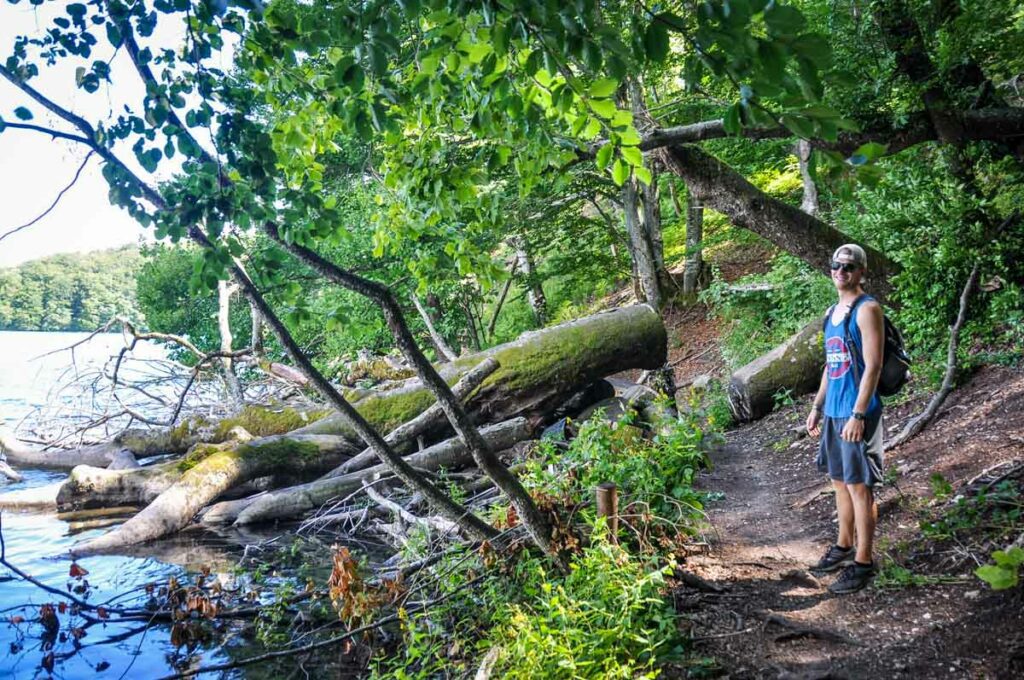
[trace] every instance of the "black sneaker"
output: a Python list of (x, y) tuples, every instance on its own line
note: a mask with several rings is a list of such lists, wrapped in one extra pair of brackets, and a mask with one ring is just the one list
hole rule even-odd
[(853, 564), (848, 566), (841, 572), (839, 576), (829, 587), (829, 591), (835, 594), (847, 594), (856, 592), (867, 586), (875, 576), (875, 568), (874, 563), (869, 565)]
[(831, 572), (836, 570), (845, 565), (852, 565), (854, 560), (855, 552), (853, 547), (844, 549), (836, 545), (832, 545), (827, 550), (820, 560), (815, 564), (810, 567), (810, 571), (821, 572)]

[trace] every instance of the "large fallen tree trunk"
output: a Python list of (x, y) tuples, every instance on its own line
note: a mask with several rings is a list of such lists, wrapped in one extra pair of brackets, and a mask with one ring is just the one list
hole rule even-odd
[[(500, 366), (469, 399), (468, 409), (477, 422), (500, 422), (517, 416), (542, 417), (570, 396), (595, 380), (624, 370), (658, 368), (664, 363), (667, 350), (667, 335), (659, 315), (648, 305), (637, 305), (603, 312), (584, 318), (525, 334), (516, 340), (439, 366), (437, 370), (450, 385), (488, 358), (494, 358)], [(434, 402), (433, 396), (417, 379), (400, 388), (367, 396), (355, 403), (357, 410), (377, 424), (379, 429), (390, 431), (414, 418)], [(294, 432), (298, 434), (349, 434), (338, 416), (331, 415)]]
[[(330, 500), (340, 498), (361, 487), (363, 482), (388, 471), (384, 465), (377, 465), (360, 471), (336, 477), (318, 480), (304, 485), (256, 496), (251, 504), (244, 508), (239, 504), (234, 504), (231, 508), (239, 512), (235, 523), (241, 525), (280, 519), (292, 518), (319, 507)], [(449, 468), (458, 467), (472, 462), (471, 456), (461, 439), (453, 438), (406, 457), (410, 464), (421, 470), (433, 471), (442, 467)], [(496, 451), (506, 449), (521, 441), (530, 438), (534, 430), (526, 418), (518, 418), (481, 429), (481, 434), (489, 446)], [(230, 520), (230, 515), (224, 508), (216, 509), (215, 516), (222, 521)], [(211, 521), (209, 514), (206, 521)]]
[(76, 555), (100, 552), (157, 538), (184, 527), (200, 509), (233, 486), (284, 469), (299, 474), (330, 469), (344, 456), (351, 455), (353, 450), (350, 442), (337, 437), (309, 435), (277, 435), (239, 444), (228, 443), (222, 449), (209, 451), (208, 455), (183, 474), (181, 478), (138, 514), (113, 531), (91, 540), (73, 546), (71, 552)]
[(775, 404), (775, 395), (788, 389), (794, 396), (803, 394), (816, 388), (820, 383), (824, 362), (821, 336), (822, 320), (815, 320), (784, 343), (733, 373), (728, 389), (729, 401), (733, 414), (738, 421), (743, 422), (757, 419), (771, 412)]

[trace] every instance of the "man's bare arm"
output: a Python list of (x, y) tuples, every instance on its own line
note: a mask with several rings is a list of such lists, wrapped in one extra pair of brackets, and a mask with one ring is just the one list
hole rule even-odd
[(870, 301), (861, 305), (857, 320), (857, 324), (861, 334), (863, 358), (865, 366), (858, 388), (858, 394), (854, 410), (861, 413), (865, 413), (875, 392), (882, 368), (884, 332), (884, 320), (882, 308), (877, 302)]

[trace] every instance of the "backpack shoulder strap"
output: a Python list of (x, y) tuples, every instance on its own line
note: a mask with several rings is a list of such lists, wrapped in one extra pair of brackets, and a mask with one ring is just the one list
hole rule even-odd
[(827, 325), (834, 310), (836, 305), (832, 305), (827, 309), (826, 313), (823, 318), (822, 323), (822, 330), (823, 336), (827, 331)]
[(874, 299), (866, 294), (861, 294), (856, 298), (851, 307), (844, 320), (844, 337), (849, 336), (849, 332), (851, 320), (854, 316), (860, 304), (868, 299)]

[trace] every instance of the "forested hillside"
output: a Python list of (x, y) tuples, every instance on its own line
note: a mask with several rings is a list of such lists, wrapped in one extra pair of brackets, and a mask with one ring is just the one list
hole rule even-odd
[(141, 264), (138, 247), (128, 246), (118, 249), (79, 254), (62, 254), (31, 261), (15, 267), (0, 269), (0, 330), (92, 331), (117, 316), (134, 316), (136, 307), (135, 298), (136, 275)]

